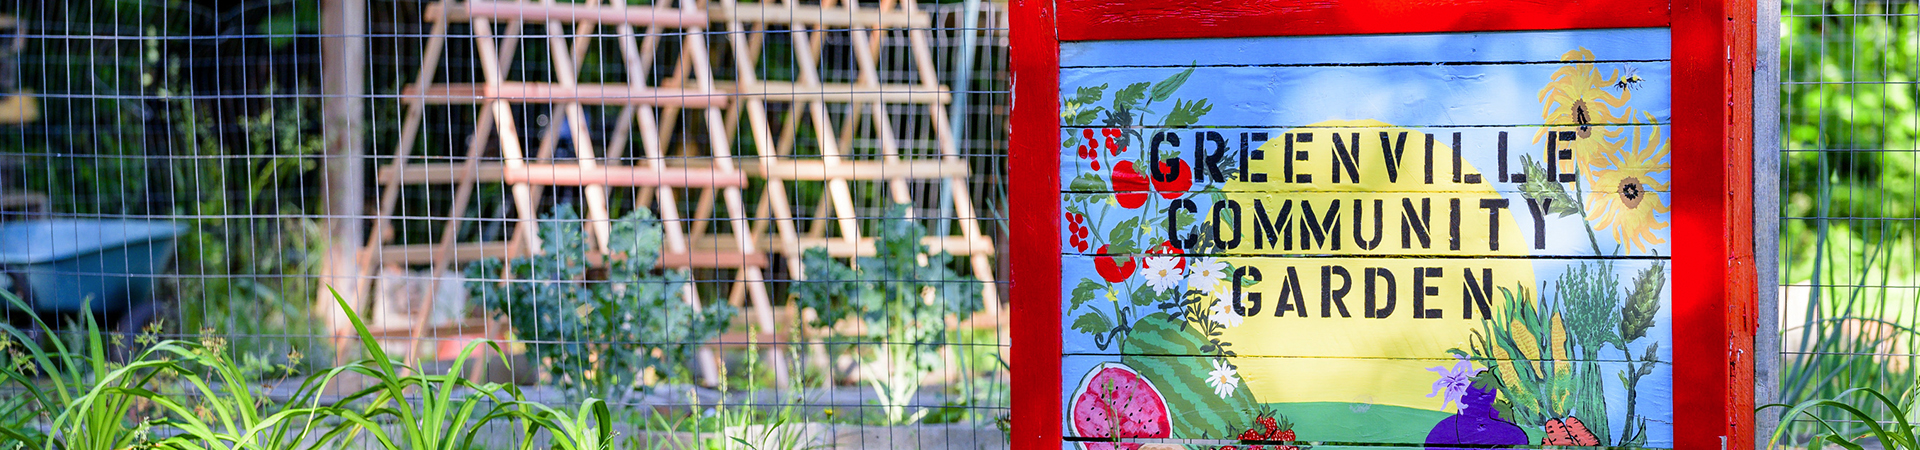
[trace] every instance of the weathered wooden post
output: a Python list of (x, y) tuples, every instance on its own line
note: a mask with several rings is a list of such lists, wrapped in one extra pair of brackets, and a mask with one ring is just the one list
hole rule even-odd
[[(321, 2), (322, 52), (322, 110), (324, 139), (324, 198), (329, 246), (322, 266), (315, 312), (329, 331), (350, 329), (327, 287), (332, 287), (352, 305), (364, 310), (356, 280), (360, 275), (357, 259), (360, 246), (365, 240), (361, 217), (364, 213), (364, 145), (362, 141), (366, 16), (364, 0), (328, 0)], [(337, 338), (333, 346), (337, 353), (345, 348)]]
[(1751, 2), (1668, 0), (1533, 2), (1524, 0), (1263, 2), (1259, 1), (1013, 0), (1013, 87), (1012, 212), (1013, 445), (1019, 449), (1212, 446), (1297, 446), (1746, 448), (1753, 444), (1755, 291), (1751, 140), (1754, 9)]

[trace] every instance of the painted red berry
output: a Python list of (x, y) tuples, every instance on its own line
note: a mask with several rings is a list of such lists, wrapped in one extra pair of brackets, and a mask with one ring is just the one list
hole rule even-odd
[(1281, 431), (1274, 435), (1273, 440), (1288, 442), (1296, 441), (1296, 435), (1294, 431), (1289, 429)]
[(1239, 435), (1239, 439), (1245, 441), (1253, 441), (1262, 440), (1263, 436), (1255, 430), (1249, 429)]
[(1265, 429), (1263, 435), (1268, 436), (1274, 435), (1278, 430), (1277, 422), (1275, 418), (1270, 416), (1264, 416), (1259, 418), (1255, 421)]

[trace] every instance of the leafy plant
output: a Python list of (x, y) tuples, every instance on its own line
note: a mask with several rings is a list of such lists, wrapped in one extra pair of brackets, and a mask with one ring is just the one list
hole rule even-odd
[(702, 307), (685, 303), (679, 295), (687, 282), (683, 273), (654, 274), (661, 251), (661, 226), (646, 209), (636, 209), (613, 223), (609, 241), (614, 255), (608, 256), (603, 279), (595, 279), (589, 254), (594, 252), (572, 208), (561, 206), (541, 224), (540, 235), (546, 245), (545, 254), (517, 258), (505, 263), (493, 258), (469, 266), (466, 271), (472, 300), (510, 322), (518, 335), (529, 341), (528, 351), (560, 385), (579, 397), (597, 397), (620, 405), (638, 388), (645, 389), (647, 376), (672, 379), (692, 356), (696, 346), (723, 333), (735, 311), (724, 303)]
[[(6, 402), (16, 418), (0, 424), (0, 436), (18, 443), (19, 449), (110, 450), (139, 446), (168, 449), (218, 450), (326, 448), (333, 433), (319, 433), (328, 427), (318, 422), (337, 408), (308, 403), (319, 391), (303, 388), (288, 405), (276, 405), (252, 392), (248, 370), (228, 358), (221, 345), (173, 340), (154, 343), (125, 365), (108, 363), (104, 336), (90, 314), (81, 314), (86, 324), (84, 349), (69, 349), (61, 339), (51, 339), (51, 348), (42, 347), (21, 330), (6, 328), (16, 360), (0, 368), (0, 378), (12, 383), (23, 393)], [(53, 435), (39, 433), (30, 423), (37, 418), (47, 421)], [(178, 434), (156, 439), (150, 432), (157, 429), (176, 430)], [(19, 299), (0, 291), (0, 296), (16, 307), (26, 307)], [(51, 335), (53, 329), (34, 316), (34, 324)], [(33, 378), (36, 373), (48, 377), (44, 385)], [(183, 386), (187, 392), (169, 392), (172, 386)]]
[(863, 378), (870, 381), (890, 424), (903, 424), (917, 421), (926, 411), (907, 412), (907, 406), (919, 389), (921, 379), (941, 368), (940, 350), (946, 345), (948, 317), (966, 318), (982, 308), (979, 290), (949, 268), (951, 257), (944, 252), (930, 253), (923, 244), (924, 228), (906, 216), (906, 205), (895, 205), (880, 224), (874, 256), (856, 258), (852, 266), (833, 259), (824, 248), (809, 248), (803, 255), (807, 279), (793, 288), (801, 307), (813, 309), (817, 316), (809, 325), (837, 331), (843, 323), (857, 321), (861, 326), (851, 334), (855, 351), (862, 355)]
[[(1910, 423), (1916, 410), (1915, 399), (1911, 393), (1898, 402), (1871, 388), (1857, 388), (1844, 391), (1834, 398), (1807, 400), (1794, 405), (1776, 404), (1761, 406), (1761, 410), (1778, 407), (1785, 409), (1784, 418), (1789, 419), (1805, 416), (1817, 425), (1814, 438), (1805, 443), (1810, 450), (1837, 447), (1848, 450), (1863, 450), (1869, 447), (1860, 442), (1869, 439), (1878, 440), (1876, 448), (1908, 450), (1920, 448), (1920, 439), (1916, 439), (1914, 424)], [(1792, 444), (1783, 440), (1793, 438), (1790, 427), (1781, 427), (1775, 429), (1768, 441), (1768, 448), (1777, 448)], [(1841, 412), (1848, 420), (1830, 419), (1814, 413), (1821, 410)], [(1887, 411), (1886, 415), (1875, 414), (1856, 406), (1863, 404), (1874, 405), (1871, 409)]]

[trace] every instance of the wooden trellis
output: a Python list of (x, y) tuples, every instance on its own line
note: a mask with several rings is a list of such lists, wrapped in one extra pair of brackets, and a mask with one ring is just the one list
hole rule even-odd
[[(622, 2), (569, 4), (546, 1), (435, 3), (425, 10), (432, 29), (415, 82), (402, 90), (408, 107), (391, 165), (378, 169), (381, 191), (374, 227), (359, 262), (364, 271), (386, 264), (429, 267), (431, 278), (442, 278), (457, 263), (542, 252), (536, 223), (541, 185), (583, 187), (590, 233), (600, 254), (606, 254), (610, 220), (608, 187), (652, 187), (656, 195), (636, 197), (641, 205), (657, 202), (665, 230), (662, 267), (678, 270), (733, 269), (732, 304), (749, 304), (760, 342), (780, 342), (780, 324), (765, 286), (767, 253), (782, 254), (793, 279), (804, 280), (804, 249), (824, 246), (836, 258), (873, 255), (876, 239), (866, 235), (853, 195), (855, 183), (882, 183), (889, 202), (916, 204), (909, 180), (936, 181), (955, 216), (919, 220), (954, 220), (960, 235), (926, 237), (928, 248), (966, 257), (982, 288), (989, 318), (999, 314), (990, 258), (994, 245), (981, 231), (966, 179), (970, 175), (946, 116), (953, 93), (938, 82), (927, 30), (933, 23), (912, 1), (884, 0), (877, 8), (821, 3), (738, 4), (731, 0), (705, 6), (692, 0), (641, 7)], [(457, 187), (436, 244), (388, 245), (390, 220), (405, 185), (453, 184)], [(479, 104), (483, 115), (468, 137), (466, 154), (454, 163), (411, 162), (427, 104)], [(516, 209), (517, 229), (505, 241), (461, 242), (458, 231), (477, 183), (507, 184)], [(450, 23), (470, 22), (485, 82), (474, 84), (433, 84)], [(526, 20), (543, 20), (554, 80), (547, 82), (508, 81), (503, 61), (511, 61)], [(509, 108), (512, 103), (548, 105), (569, 129), (576, 159), (565, 163), (553, 161), (562, 127), (547, 127), (529, 156)], [(599, 27), (611, 26), (628, 79), (618, 84), (579, 84), (578, 71)], [(792, 80), (760, 80), (754, 67), (770, 25), (792, 34), (797, 76)], [(883, 32), (906, 34), (917, 83), (882, 84), (877, 53)], [(819, 56), (826, 32), (850, 35), (858, 76), (850, 82), (823, 82)], [(888, 108), (895, 105), (925, 108), (926, 113), (903, 116), (925, 119), (933, 135), (931, 149), (899, 137)], [(715, 82), (704, 26), (724, 26), (735, 69), (735, 81)], [(582, 105), (619, 105), (621, 113), (604, 146), (593, 145)], [(653, 57), (671, 28), (683, 39), (671, 75), (657, 86), (648, 86)], [(803, 226), (787, 191), (795, 183), (822, 183), (824, 194), (811, 217), (832, 217)], [(701, 110), (705, 139), (685, 138), (674, 156), (666, 147), (682, 108)], [(745, 115), (756, 155), (733, 155), (729, 140)], [(796, 157), (793, 150), (803, 128), (812, 128), (820, 156)], [(752, 177), (765, 179), (756, 209), (748, 211), (742, 192)], [(628, 139), (639, 139), (644, 165), (621, 165)], [(394, 329), (386, 335), (419, 338), (431, 333), (424, 313), (403, 334)], [(782, 351), (774, 345), (768, 356), (781, 383), (788, 379)], [(770, 101), (793, 104), (777, 128), (766, 105)], [(702, 349), (700, 373), (712, 381), (715, 369), (711, 349)], [(481, 327), (497, 337), (501, 324), (466, 323), (449, 332)], [(700, 306), (699, 292), (689, 283), (682, 292), (685, 301)], [(865, 138), (878, 142), (878, 151), (859, 151), (852, 143)], [(482, 161), (488, 146), (498, 142), (501, 162)], [(839, 118), (829, 113), (828, 104), (846, 105)], [(676, 188), (698, 189), (691, 199), (681, 198)], [(691, 205), (691, 216), (681, 217), (681, 205)]]
[[(761, 271), (767, 261), (744, 232), (748, 225), (740, 189), (747, 185), (745, 175), (732, 166), (727, 137), (719, 119), (726, 96), (714, 92), (711, 74), (696, 63), (694, 88), (662, 88), (646, 86), (648, 64), (666, 27), (684, 30), (682, 51), (698, 62), (708, 58), (701, 30), (707, 22), (706, 13), (690, 3), (629, 8), (624, 2), (561, 4), (548, 0), (538, 3), (476, 2), (431, 5), (426, 12), (434, 27), (415, 83), (405, 89), (410, 104), (392, 164), (378, 172), (383, 187), (377, 219), (361, 267), (374, 267), (379, 263), (431, 266), (431, 277), (442, 278), (453, 263), (542, 252), (536, 225), (539, 185), (582, 186), (590, 232), (599, 254), (606, 255), (611, 224), (607, 187), (652, 187), (662, 204), (676, 205), (673, 189), (692, 187), (723, 190), (730, 223), (740, 234), (738, 251), (691, 251), (683, 223), (674, 207), (659, 209), (665, 232), (661, 266), (682, 271), (697, 268), (736, 269), (760, 316), (771, 316)], [(457, 189), (437, 245), (384, 246), (388, 224), (401, 188), (407, 184), (457, 184)], [(480, 104), (492, 120), (478, 120), (461, 164), (408, 164), (426, 104)], [(709, 122), (707, 135), (715, 164), (705, 168), (665, 167), (660, 128), (653, 107), (704, 108)], [(512, 239), (499, 242), (459, 242), (459, 222), (479, 181), (509, 184), (519, 223)], [(450, 22), (471, 22), (485, 83), (479, 84), (431, 84)], [(532, 158), (524, 152), (509, 103), (545, 104), (566, 117), (576, 157), (571, 165), (549, 163), (558, 144), (560, 127), (547, 127)], [(549, 59), (557, 79), (543, 83), (508, 81), (503, 61), (510, 61), (525, 19), (544, 18)], [(598, 27), (612, 25), (630, 78), (623, 84), (578, 84), (579, 67)], [(584, 104), (621, 105), (621, 120), (636, 120), (634, 127), (622, 126), (600, 153), (587, 130)], [(638, 129), (647, 166), (622, 166), (619, 162), (631, 130)], [(480, 156), (496, 134), (504, 162), (483, 164)], [(711, 350), (702, 349), (699, 368), (703, 378), (714, 380), (715, 368)], [(416, 340), (427, 333), (426, 314), (418, 316), (409, 335)], [(695, 287), (688, 283), (681, 293), (686, 302), (700, 308), (701, 302)], [(497, 42), (493, 31), (497, 21), (506, 21), (508, 33)], [(637, 43), (635, 26), (647, 27), (643, 38)], [(563, 35), (566, 24), (573, 24), (571, 41)]]
[[(954, 94), (938, 82), (927, 30), (933, 23), (912, 1), (883, 0), (877, 8), (863, 8), (852, 2), (842, 7), (832, 0), (807, 6), (788, 0), (776, 4), (742, 4), (726, 0), (709, 9), (716, 21), (726, 21), (737, 75), (732, 87), (745, 94), (734, 107), (744, 110), (763, 168), (755, 174), (768, 180), (758, 213), (771, 213), (779, 244), (768, 246), (785, 255), (797, 278), (805, 274), (799, 256), (806, 248), (827, 247), (834, 256), (845, 257), (873, 255), (875, 239), (864, 235), (850, 185), (861, 182), (884, 182), (890, 202), (915, 204), (907, 182), (911, 180), (938, 180), (949, 195), (961, 236), (929, 236), (924, 243), (932, 250), (968, 257), (975, 276), (984, 282), (983, 290), (989, 314), (998, 313), (990, 258), (994, 246), (981, 232), (967, 182), (970, 167), (959, 155), (945, 108)], [(759, 80), (754, 61), (765, 48), (761, 42), (770, 25), (788, 27), (797, 71), (795, 80)], [(908, 36), (917, 84), (882, 84), (876, 53), (885, 32), (903, 32)], [(858, 76), (852, 83), (823, 82), (819, 55), (828, 32), (849, 34)], [(934, 149), (909, 149), (897, 134), (888, 105), (925, 107), (926, 117), (935, 137)], [(788, 182), (822, 182), (826, 190), (815, 216), (832, 215), (836, 228), (821, 222), (804, 228), (797, 221), (786, 189)], [(802, 128), (811, 128), (820, 156), (797, 158), (792, 152)], [(791, 102), (776, 138), (766, 102)], [(852, 142), (867, 137), (879, 142), (878, 153), (856, 154)], [(837, 121), (826, 106), (830, 104), (847, 105)], [(871, 126), (859, 127), (864, 117)], [(872, 136), (856, 135), (866, 129)]]

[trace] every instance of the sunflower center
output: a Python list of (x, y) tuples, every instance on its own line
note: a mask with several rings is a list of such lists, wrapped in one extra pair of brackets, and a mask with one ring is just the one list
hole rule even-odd
[(1591, 120), (1587, 102), (1583, 99), (1577, 100), (1573, 104), (1573, 113), (1576, 123), (1579, 124), (1578, 131), (1578, 136), (1583, 139), (1591, 136)]
[(1622, 180), (1618, 191), (1622, 196), (1623, 200), (1623, 204), (1629, 208), (1635, 208), (1641, 203), (1643, 195), (1643, 188), (1641, 183), (1634, 177), (1628, 177)]

